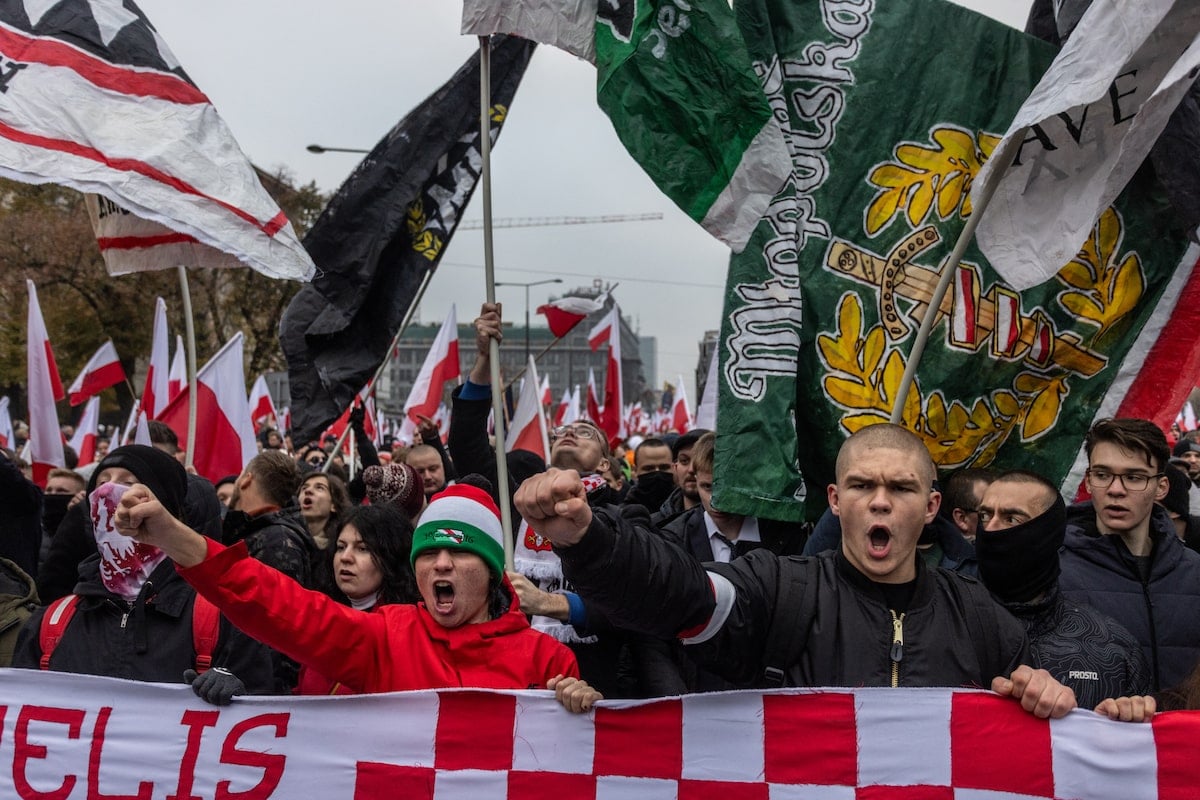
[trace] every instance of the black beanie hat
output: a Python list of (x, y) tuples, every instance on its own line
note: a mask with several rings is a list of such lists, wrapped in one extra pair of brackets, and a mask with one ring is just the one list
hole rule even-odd
[(1200, 452), (1200, 442), (1187, 439), (1180, 439), (1175, 445), (1172, 451), (1172, 457), (1180, 457), (1187, 452)]
[(1192, 483), (1185, 472), (1178, 467), (1170, 464), (1164, 469), (1169, 482), (1169, 491), (1161, 503), (1167, 510), (1185, 518), (1189, 515), (1189, 494)]
[(187, 473), (181, 464), (172, 456), (159, 449), (142, 445), (133, 444), (120, 447), (108, 453), (97, 465), (88, 484), (89, 494), (97, 487), (99, 475), (106, 469), (113, 467), (123, 468), (133, 473), (139, 482), (147, 486), (168, 512), (178, 519), (182, 518), (184, 501), (187, 490)]

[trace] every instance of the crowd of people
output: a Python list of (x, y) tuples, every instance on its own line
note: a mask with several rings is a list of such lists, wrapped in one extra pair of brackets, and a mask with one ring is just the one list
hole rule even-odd
[[(1068, 505), (1055, 484), (1035, 471), (960, 470), (941, 479), (921, 439), (896, 425), (872, 425), (845, 439), (827, 487), (828, 510), (814, 526), (745, 517), (713, 507), (715, 431), (677, 431), (616, 449), (596, 423), (584, 419), (553, 429), (549, 462), (522, 450), (507, 454), (507, 485), (500, 485), (488, 422), (491, 403), (489, 345), (502, 337), (499, 307), (485, 304), (476, 320), (476, 357), (466, 380), (452, 392), (453, 416), (446, 442), (430, 420), (421, 420), (419, 444), (380, 455), (365, 434), (361, 412), (350, 415), (361, 463), (351, 472), (328, 441), (293, 447), (289, 437), (269, 430), (245, 469), (214, 484), (185, 470), (171, 428), (151, 422), (151, 444), (113, 447), (88, 471), (52, 470), (43, 489), (34, 485), (11, 450), (0, 453), (0, 556), (0, 665), (190, 684), (198, 696), (221, 705), (242, 694), (341, 694), (452, 687), (551, 689), (569, 711), (585, 711), (602, 698), (648, 698), (718, 690), (804, 686), (980, 687), (1012, 698), (1038, 717), (1059, 717), (1080, 706), (1126, 721), (1145, 721), (1157, 711), (1196, 707), (1200, 697), (1200, 538), (1194, 513), (1200, 500), (1200, 437), (1181, 436), (1171, 448), (1163, 431), (1144, 419), (1099, 420), (1086, 435), (1088, 500)], [(507, 567), (500, 518), (503, 504), (514, 512), (513, 563)]]

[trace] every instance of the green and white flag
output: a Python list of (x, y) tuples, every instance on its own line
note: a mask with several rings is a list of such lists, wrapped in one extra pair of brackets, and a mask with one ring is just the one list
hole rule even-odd
[[(941, 0), (874, 1), (870, 0), (751, 0), (737, 5), (737, 18), (765, 95), (784, 128), (794, 170), (742, 253), (731, 258), (721, 336), (714, 504), (725, 511), (785, 520), (816, 517), (823, 509), (838, 447), (852, 431), (889, 419), (909, 352), (941, 269), (955, 269), (953, 288), (942, 303), (913, 388), (903, 402), (903, 424), (922, 438), (942, 470), (973, 466), (1034, 469), (1075, 492), (1083, 433), (1098, 416), (1173, 417), (1196, 372), (1195, 317), (1200, 280), (1191, 278), (1198, 254), (1163, 223), (1164, 202), (1150, 175), (1139, 173), (1118, 200), (1103, 212), (1081, 250), (1050, 282), (1018, 294), (1003, 283), (973, 244), (960, 264), (944, 264), (970, 211), (970, 184), (1053, 57), (1053, 48), (987, 18)], [(1023, 154), (1035, 158), (1036, 141)]]
[(718, 239), (740, 253), (765, 210), (791, 173), (791, 157), (757, 77), (727, 0), (520, 0), (464, 0), (462, 33), (481, 35), (504, 32), (561, 48), (597, 65), (597, 99), (629, 153), (662, 191), (688, 215)]

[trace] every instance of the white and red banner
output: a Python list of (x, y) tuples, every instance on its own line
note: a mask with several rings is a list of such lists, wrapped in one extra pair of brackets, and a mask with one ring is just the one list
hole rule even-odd
[(62, 436), (57, 416), (56, 401), (64, 398), (64, 394), (39, 303), (35, 285), (31, 280), (26, 280), (29, 298), (27, 324), (27, 391), (28, 395), (30, 460), (34, 482), (39, 486), (45, 487), (47, 474), (51, 468), (65, 466)]
[(461, 374), (456, 319), (456, 307), (453, 303), (415, 380), (403, 410), (407, 419), (416, 424), (418, 414), (432, 419), (442, 401), (445, 382), (457, 381)]
[[(123, 3), (71, 0), (57, 2), (25, 1), (0, 7), (0, 51), (5, 55), (0, 77), (0, 172), (10, 178), (31, 183), (54, 182), (106, 198), (92, 203), (98, 241), (110, 273), (204, 263), (193, 256), (197, 249), (215, 248), (269, 276), (305, 280), (315, 269), (281, 210), (263, 188), (254, 169), (207, 97), (187, 78), (170, 49), (140, 11)], [(122, 225), (127, 210), (153, 224)]]
[(149, 419), (156, 419), (168, 404), (169, 388), (169, 335), (165, 301), (160, 296), (156, 299), (151, 354), (141, 399), (141, 408)]
[(0, 670), (0, 795), (6, 798), (225, 798), (355, 800), (469, 798), (671, 799), (809, 798), (827, 800), (1195, 800), (1200, 778), (1194, 743), (1200, 738), (1200, 713), (1161, 713), (1149, 724), (1117, 723), (1082, 710), (1055, 721), (1037, 720), (1012, 701), (982, 691), (921, 689), (797, 690), (701, 694), (654, 701), (604, 701), (586, 715), (569, 715), (547, 692), (451, 690), (344, 697), (237, 698), (227, 707), (206, 706), (186, 687), (47, 672)]
[(623, 400), (621, 352), (621, 323), (619, 307), (614, 303), (609, 312), (589, 333), (589, 346), (594, 352), (607, 342), (608, 348), (604, 395), (604, 400), (599, 418), (594, 420), (608, 436), (610, 443), (625, 437), (625, 426), (623, 416), (624, 404)]
[(270, 420), (276, 420), (277, 414), (264, 375), (259, 375), (251, 389), (248, 404), (252, 423), (256, 426)]
[(542, 314), (546, 317), (548, 326), (555, 337), (560, 338), (564, 336), (588, 316), (603, 309), (606, 294), (597, 299), (575, 296), (567, 296), (540, 306), (536, 309), (537, 313)]
[(10, 399), (7, 395), (0, 398), (0, 447), (9, 448), (13, 448), (15, 444), (15, 440), (10, 409)]
[(77, 466), (82, 467), (93, 463), (96, 459), (96, 446), (98, 435), (100, 397), (94, 396), (87, 401), (78, 424), (69, 444), (78, 456)]
[(81, 373), (68, 389), (70, 405), (75, 406), (80, 404), (104, 390), (125, 380), (126, 376), (111, 340), (107, 340), (98, 350), (87, 363)]
[(542, 390), (539, 384), (535, 363), (532, 354), (528, 360), (525, 377), (518, 402), (506, 434), (505, 451), (523, 450), (535, 453), (548, 463), (550, 451), (546, 421), (542, 406)]
[(193, 464), (198, 474), (214, 483), (226, 475), (240, 474), (246, 463), (257, 454), (257, 444), (249, 413), (243, 368), (243, 336), (239, 331), (197, 374), (197, 422), (195, 448), (187, 439), (190, 390), (188, 386), (156, 417), (171, 427), (178, 437), (180, 447), (186, 450), (192, 449)]
[(186, 353), (182, 336), (177, 334), (175, 351), (171, 361), (168, 379), (168, 402), (174, 399), (179, 393), (187, 382)]
[(670, 428), (682, 434), (692, 429), (692, 419), (682, 375), (679, 375), (673, 395), (673, 401), (670, 413)]

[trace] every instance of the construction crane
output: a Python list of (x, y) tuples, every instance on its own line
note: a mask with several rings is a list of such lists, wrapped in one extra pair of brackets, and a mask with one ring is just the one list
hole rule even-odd
[[(494, 218), (492, 223), (494, 228), (511, 228), (578, 225), (649, 221), (657, 221), (663, 218), (663, 213), (644, 213), (642, 214), (622, 214), (590, 216), (526, 217), (508, 217)], [(483, 220), (464, 220), (459, 226), (459, 230), (477, 230), (483, 228)]]

